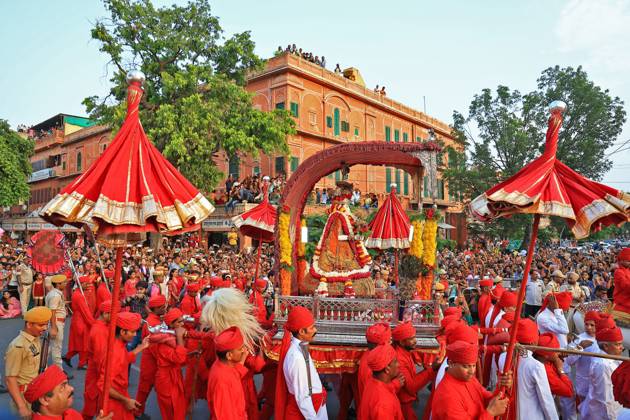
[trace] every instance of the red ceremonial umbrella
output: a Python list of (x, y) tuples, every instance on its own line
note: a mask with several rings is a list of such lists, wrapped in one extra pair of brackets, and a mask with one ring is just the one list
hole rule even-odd
[(27, 254), (31, 256), (31, 263), (33, 268), (37, 271), (47, 275), (59, 273), (63, 269), (66, 264), (65, 259), (65, 255), (64, 236), (62, 232), (51, 230), (41, 230), (33, 235), (30, 239), (30, 246), (26, 249)]
[(369, 248), (375, 248), (383, 250), (392, 248), (396, 249), (395, 256), (395, 260), (394, 273), (396, 284), (398, 284), (398, 249), (410, 248), (410, 235), (411, 225), (410, 220), (396, 196), (396, 184), (391, 184), (390, 194), (384, 201), (374, 218), (368, 226), (371, 230), (371, 233), (364, 245)]
[(272, 242), (274, 239), (274, 231), (276, 222), (277, 212), (275, 207), (269, 203), (268, 199), (269, 177), (265, 176), (263, 179), (262, 194), (263, 192), (263, 201), (255, 207), (248, 211), (236, 216), (232, 219), (235, 225), (240, 231), (244, 235), (259, 239), (258, 253), (257, 257), (255, 273), (255, 279), (258, 278), (259, 265), (261, 253), (262, 242)]
[(536, 242), (541, 214), (563, 217), (578, 240), (607, 225), (620, 225), (629, 220), (630, 196), (623, 192), (585, 178), (561, 162), (556, 157), (558, 135), (562, 122), (562, 114), (566, 108), (566, 104), (560, 101), (553, 101), (550, 106), (551, 115), (549, 120), (544, 153), (507, 180), (495, 186), (473, 200), (470, 205), (473, 215), (484, 221), (519, 213), (534, 214), (532, 233), (528, 249), (526, 264), (519, 292), (514, 321), (510, 330), (510, 339), (505, 363), (504, 372), (510, 371), (511, 367), (521, 309)]
[(147, 138), (139, 120), (139, 104), (143, 94), (142, 85), (145, 77), (140, 71), (132, 71), (127, 74), (128, 87), (127, 100), (127, 113), (124, 123), (109, 146), (84, 174), (78, 177), (49, 202), (40, 212), (43, 218), (57, 225), (68, 223), (79, 226), (88, 225), (101, 243), (116, 247), (116, 256), (111, 316), (108, 343), (103, 402), (103, 411), (107, 415), (111, 380), (111, 352), (113, 347), (116, 321), (120, 306), (120, 290), (123, 246), (129, 243), (143, 241), (145, 232), (157, 232), (167, 234), (174, 234), (195, 229), (214, 209), (207, 199), (170, 164)]

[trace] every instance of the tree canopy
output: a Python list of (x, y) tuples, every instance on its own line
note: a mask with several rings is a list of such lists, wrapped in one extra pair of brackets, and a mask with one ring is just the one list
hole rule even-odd
[[(555, 66), (544, 70), (538, 79), (536, 89), (526, 95), (501, 85), (494, 90), (484, 89), (473, 97), (466, 115), (454, 110), (453, 119), (453, 136), (467, 147), (467, 154), (449, 152), (449, 166), (443, 172), (451, 193), (459, 194), (468, 200), (475, 197), (494, 185), (510, 177), (543, 151), (549, 115), (547, 105), (554, 100), (561, 100), (567, 103), (563, 126), (559, 135), (557, 157), (573, 169), (590, 179), (601, 180), (612, 164), (604, 153), (617, 139), (621, 132), (626, 116), (622, 100), (611, 95), (609, 91), (598, 86), (589, 79), (587, 73), (580, 67), (575, 68)], [(528, 216), (519, 216), (511, 219), (502, 219), (494, 227), (488, 226), (488, 233), (510, 236), (522, 234), (522, 219)]]
[(21, 201), (28, 200), (30, 194), (27, 180), (32, 170), (29, 158), (33, 154), (34, 142), (27, 138), (23, 138), (11, 129), (7, 121), (0, 119), (0, 206), (8, 206), (17, 204)]
[(255, 45), (248, 32), (237, 33), (225, 40), (218, 17), (212, 15), (208, 0), (193, 0), (186, 5), (157, 8), (148, 0), (103, 0), (111, 17), (98, 20), (92, 30), (92, 38), (100, 42), (100, 50), (110, 57), (112, 89), (106, 98), (90, 97), (83, 100), (91, 117), (115, 127), (121, 124), (125, 114), (126, 72), (137, 67), (146, 75), (145, 92), (141, 105), (140, 117), (148, 136), (164, 154), (196, 186), (207, 191), (213, 189), (223, 175), (212, 160), (217, 152), (224, 150), (229, 157), (271, 152), (288, 153), (286, 135), (295, 133), (295, 123), (286, 110), (263, 112), (252, 107), (252, 96), (244, 89), (247, 73), (261, 69), (264, 63), (254, 52)]

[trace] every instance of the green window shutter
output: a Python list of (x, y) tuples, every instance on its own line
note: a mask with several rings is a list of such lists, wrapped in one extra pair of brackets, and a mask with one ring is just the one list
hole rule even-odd
[(340, 181), (341, 179), (341, 173), (338, 169), (337, 172), (336, 170), (334, 174), (335, 180), (336, 181)]
[(420, 136), (417, 136), (416, 138), (416, 142), (422, 142), (422, 140)]
[(229, 173), (233, 175), (236, 179), (240, 179), (240, 160), (238, 156), (234, 156), (229, 159), (229, 167), (228, 169)]
[(290, 165), (291, 167), (291, 172), (295, 172), (297, 169), (299, 165), (299, 158), (297, 157), (291, 157)]
[(403, 142), (406, 142), (404, 143), (408, 142), (408, 135), (407, 133), (403, 133)]
[(423, 181), (423, 197), (427, 198), (429, 197), (428, 186), (429, 188), (429, 183), (428, 176), (424, 176)]
[(444, 182), (442, 179), (438, 179), (437, 182), (437, 198), (443, 200), (444, 198)]
[(259, 175), (260, 173), (260, 168), (259, 166), (255, 166), (253, 169), (253, 174), (255, 175)]
[(401, 171), (400, 169), (396, 169), (395, 177), (396, 181), (397, 187), (398, 192), (400, 192), (401, 186)]
[(292, 102), (290, 104), (290, 111), (293, 117), (299, 117), (299, 114), (298, 103)]
[(80, 152), (77, 153), (76, 162), (76, 168), (77, 172), (83, 171), (82, 170), (82, 153)]
[(285, 157), (284, 156), (280, 156), (275, 158), (275, 168), (276, 174), (285, 173), (286, 173)]
[(337, 108), (335, 108), (334, 111), (334, 135), (337, 136), (340, 134), (340, 110)]
[(391, 128), (387, 126), (385, 126), (385, 138), (386, 142), (390, 142), (391, 140)]
[(399, 142), (400, 140), (400, 132), (399, 130), (395, 130), (394, 133), (394, 140), (395, 142)]
[(392, 182), (392, 178), (391, 169), (390, 167), (386, 167), (386, 191), (388, 194), (391, 190), (391, 188), (390, 186)]
[(359, 128), (357, 127), (355, 127), (354, 131), (354, 135), (358, 137), (359, 135)]
[(280, 103), (276, 103), (275, 108), (278, 109), (285, 109), (285, 102), (278, 102)]
[(409, 175), (406, 171), (404, 174), (404, 189), (403, 191), (404, 195), (408, 195), (409, 193)]
[(328, 128), (332, 128), (333, 124), (333, 120), (331, 116), (327, 116), (326, 119), (326, 125)]

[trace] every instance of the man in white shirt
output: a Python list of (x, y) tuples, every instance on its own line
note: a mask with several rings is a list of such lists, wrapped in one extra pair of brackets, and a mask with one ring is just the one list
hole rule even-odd
[(559, 293), (550, 293), (545, 299), (541, 311), (537, 316), (536, 320), (540, 333), (550, 332), (554, 333), (560, 344), (560, 348), (566, 348), (568, 343), (567, 338), (569, 331), (568, 324), (563, 311), (569, 309), (572, 298), (570, 292), (563, 292)]
[[(518, 364), (517, 377), (516, 418), (522, 420), (530, 419), (543, 420), (559, 420), (553, 396), (551, 392), (548, 379), (544, 365), (534, 358), (531, 351), (527, 350), (514, 361)], [(529, 319), (521, 319), (518, 324), (517, 341), (522, 344), (537, 345), (539, 334), (535, 323)], [(499, 358), (499, 369), (503, 371), (506, 353), (502, 353)]]
[(535, 317), (537, 313), (540, 309), (542, 304), (542, 297), (545, 286), (542, 280), (538, 271), (533, 271), (531, 277), (526, 286), (525, 307), (525, 316)]
[[(601, 358), (593, 358), (590, 368), (588, 387), (588, 393), (585, 400), (580, 406), (580, 412), (581, 420), (590, 420), (617, 419), (617, 415), (621, 412), (622, 406), (614, 398), (611, 376), (614, 371), (621, 363), (620, 361)], [(621, 355), (624, 349), (622, 331), (617, 327), (613, 327), (597, 331), (596, 338), (599, 346), (602, 351), (608, 354), (617, 356)]]
[(303, 307), (295, 306), (290, 310), (284, 332), (280, 354), (279, 366), (283, 368), (278, 373), (278, 383), (276, 389), (275, 418), (279, 420), (297, 418), (301, 415), (306, 420), (321, 420), (328, 419), (326, 404), (326, 392), (322, 385), (318, 374), (310, 355), (308, 346), (317, 332), (313, 315), (309, 310)]

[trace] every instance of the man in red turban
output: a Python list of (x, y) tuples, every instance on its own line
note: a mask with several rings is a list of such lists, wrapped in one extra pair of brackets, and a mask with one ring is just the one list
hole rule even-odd
[[(118, 314), (116, 321), (116, 338), (114, 341), (112, 350), (109, 356), (112, 360), (111, 365), (111, 387), (109, 390), (109, 411), (114, 413), (113, 418), (117, 420), (134, 420), (134, 414), (139, 407), (138, 402), (130, 397), (128, 392), (129, 380), (129, 364), (134, 363), (137, 355), (149, 346), (148, 338), (144, 339), (141, 344), (132, 351), (128, 352), (126, 347), (127, 343), (133, 341), (141, 324), (142, 319), (140, 314), (132, 312), (123, 312)], [(99, 378), (97, 382), (99, 392), (102, 396), (104, 392), (105, 369), (107, 360), (103, 359), (99, 371)]]
[(82, 414), (84, 419), (90, 419), (97, 415), (99, 408), (99, 393), (97, 385), (98, 380), (99, 370), (106, 356), (110, 316), (112, 301), (108, 300), (100, 303), (98, 310), (100, 315), (91, 328), (89, 335), (87, 348), (88, 358), (88, 365), (85, 377), (84, 390), (84, 404)]
[(400, 402), (394, 390), (394, 386), (391, 385), (399, 376), (398, 362), (396, 356), (396, 351), (389, 343), (378, 345), (367, 353), (367, 362), (368, 368), (372, 374), (365, 387), (365, 391), (361, 399), (358, 411), (358, 418), (364, 420), (379, 420), (383, 419), (402, 420), (404, 419), (401, 409)]
[[(517, 304), (517, 295), (512, 292), (503, 290), (497, 302), (494, 306), (492, 311), (487, 318), (487, 328), (497, 328), (503, 317), (507, 313), (514, 312)], [(496, 374), (492, 366), (492, 361), (493, 355), (489, 352), (485, 352), (483, 358), (483, 362), (482, 381), (485, 387), (496, 382)], [(484, 345), (488, 345), (491, 338), (491, 334), (487, 334), (484, 338)]]
[[(612, 374), (611, 378), (613, 385), (613, 393), (616, 400), (627, 409), (623, 411), (625, 415), (630, 414), (630, 361), (624, 361)], [(623, 418), (620, 415), (619, 418)]]
[(400, 372), (404, 378), (404, 384), (398, 392), (398, 395), (405, 420), (413, 420), (417, 419), (414, 406), (417, 400), (417, 394), (420, 389), (424, 387), (435, 378), (435, 374), (438, 367), (437, 363), (432, 367), (423, 369), (420, 373), (416, 373), (416, 367), (411, 352), (416, 346), (416, 331), (411, 322), (405, 322), (396, 326), (392, 332), (392, 337), (395, 346)]
[[(155, 376), (157, 369), (156, 357), (151, 346), (144, 351), (141, 360), (140, 365), (139, 382), (136, 395), (136, 401), (141, 405), (135, 415), (142, 418), (144, 411), (146, 402), (151, 391), (155, 383)], [(155, 295), (150, 298), (147, 305), (149, 310), (143, 326), (142, 334), (142, 338), (148, 337), (149, 332), (149, 328), (157, 326), (162, 323), (161, 317), (166, 313), (166, 297), (163, 295)]]
[(217, 358), (211, 367), (208, 379), (207, 398), (212, 420), (234, 420), (247, 419), (246, 403), (242, 383), (242, 379), (248, 371), (243, 365), (247, 353), (241, 331), (236, 327), (230, 327), (215, 337), (215, 347)]
[(189, 283), (187, 287), (187, 293), (182, 299), (179, 307), (184, 315), (188, 315), (191, 316), (197, 313), (201, 310), (201, 303), (198, 295), (199, 291), (199, 285), (196, 283)]
[[(443, 379), (434, 392), (431, 415), (433, 420), (491, 420), (496, 416), (502, 415), (506, 410), (508, 399), (497, 396), (493, 398), (492, 393), (483, 388), (476, 378), (475, 374), (478, 355), (478, 344), (462, 341), (455, 341), (447, 346), (446, 352), (449, 362), (449, 366)], [(511, 385), (511, 378), (509, 374), (501, 379), (501, 384), (507, 386)]]
[(182, 374), (182, 367), (187, 357), (187, 350), (185, 346), (184, 337), (186, 331), (183, 327), (184, 323), (182, 311), (174, 307), (164, 315), (164, 323), (176, 334), (153, 334), (149, 336), (150, 348), (156, 358), (157, 370), (155, 374), (155, 387), (162, 420), (169, 420), (183, 419), (186, 414), (187, 403)]
[[(621, 404), (614, 399), (612, 377), (613, 372), (621, 365), (621, 361), (602, 358), (593, 358), (590, 369), (588, 384), (588, 392), (585, 400), (580, 406), (580, 418), (584, 420), (607, 419), (616, 419), (622, 408)], [(596, 334), (596, 338), (599, 346), (603, 353), (615, 356), (621, 355), (624, 349), (622, 331), (616, 326), (604, 326), (603, 328), (599, 328)]]
[[(564, 370), (564, 362), (559, 357), (559, 353), (550, 351), (536, 350), (533, 356), (544, 365), (546, 371), (549, 384), (552, 394), (561, 397), (569, 398), (574, 396), (573, 384)], [(539, 335), (538, 346), (559, 349), (559, 342), (553, 333), (549, 332)]]
[(68, 350), (66, 354), (62, 359), (65, 364), (72, 368), (71, 360), (75, 355), (79, 355), (78, 369), (87, 369), (87, 346), (90, 328), (94, 324), (95, 320), (93, 316), (94, 311), (89, 307), (85, 297), (79, 288), (73, 291), (71, 299), (73, 312), (73, 315), (71, 319), (70, 332), (68, 344)]
[(479, 281), (480, 294), (477, 305), (478, 311), (478, 315), (481, 327), (486, 327), (485, 323), (485, 319), (488, 313), (492, 308), (492, 300), (490, 294), (490, 289), (492, 288), (493, 282), (490, 278), (485, 278)]
[(537, 316), (536, 321), (540, 333), (551, 332), (555, 334), (560, 344), (560, 348), (566, 348), (568, 343), (567, 336), (569, 329), (567, 321), (563, 311), (569, 309), (572, 298), (571, 294), (568, 292), (555, 293), (551, 292), (545, 298), (541, 310)]
[[(286, 324), (280, 352), (277, 377), (275, 405), (275, 419), (280, 420), (288, 420), (308, 418), (321, 420), (328, 419), (326, 404), (326, 392), (321, 383), (319, 376), (309, 353), (308, 346), (317, 332), (313, 315), (307, 308), (296, 306), (290, 310)], [(309, 382), (312, 386), (308, 386)]]
[(614, 311), (618, 311), (623, 313), (628, 317), (630, 317), (630, 248), (624, 248), (619, 252), (617, 259), (619, 267), (614, 271), (614, 291), (613, 295)]
[(252, 293), (248, 301), (254, 306), (257, 319), (261, 326), (266, 329), (271, 329), (273, 325), (273, 314), (268, 316), (267, 312), (267, 308), (265, 305), (263, 294), (268, 285), (267, 280), (263, 279), (258, 279), (254, 282), (254, 286), (252, 289)]

